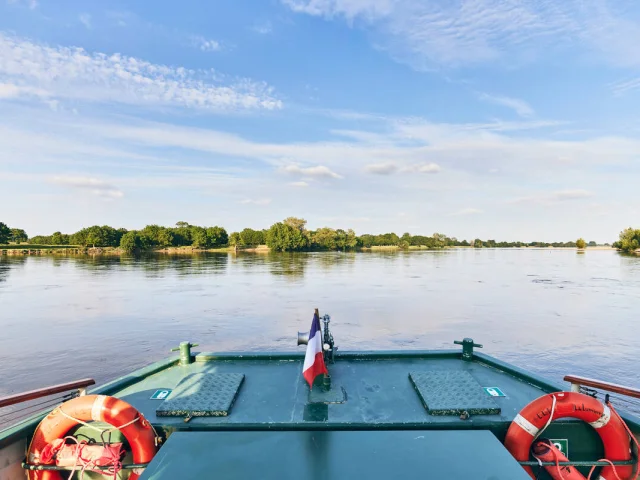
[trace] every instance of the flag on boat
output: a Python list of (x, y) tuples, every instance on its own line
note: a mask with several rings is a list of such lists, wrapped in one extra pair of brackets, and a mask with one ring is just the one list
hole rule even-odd
[(324, 361), (322, 339), (319, 315), (317, 311), (314, 315), (309, 335), (303, 369), (303, 375), (311, 389), (315, 378), (315, 377), (321, 374), (328, 374), (328, 372)]

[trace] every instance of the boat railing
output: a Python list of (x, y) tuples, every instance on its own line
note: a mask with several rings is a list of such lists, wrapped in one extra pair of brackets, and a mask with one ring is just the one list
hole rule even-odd
[(27, 416), (79, 396), (85, 395), (88, 387), (96, 383), (94, 379), (88, 378), (51, 386), (16, 394), (8, 395), (0, 398), (0, 429)]
[(584, 387), (603, 390), (625, 396), (640, 399), (640, 389), (631, 387), (624, 386), (617, 384), (593, 379), (585, 377), (570, 375), (566, 375), (564, 380), (571, 383), (571, 391), (576, 392), (581, 392)]

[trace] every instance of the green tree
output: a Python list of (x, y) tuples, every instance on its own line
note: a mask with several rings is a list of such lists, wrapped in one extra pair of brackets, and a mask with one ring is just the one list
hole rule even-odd
[(192, 226), (191, 231), (192, 246), (199, 248), (204, 248), (208, 247), (208, 240), (207, 233), (206, 229), (202, 227)]
[(28, 236), (25, 231), (26, 230), (21, 229), (13, 228), (11, 230), (11, 241), (12, 241), (18, 244), (28, 241)]
[(239, 233), (239, 237), (240, 245), (248, 246), (252, 246), (264, 244), (265, 240), (265, 236), (262, 230), (254, 230), (250, 228), (245, 228)]
[(586, 242), (583, 238), (579, 238), (575, 243), (576, 243), (576, 247), (579, 249), (583, 249), (586, 248)]
[(229, 236), (229, 245), (233, 246), (240, 245), (241, 245), (240, 233), (236, 232), (232, 232)]
[(307, 221), (305, 219), (294, 217), (287, 217), (283, 222), (284, 224), (292, 227), (300, 231), (300, 232), (304, 232), (305, 230), (306, 225)]
[(120, 247), (122, 251), (129, 254), (134, 253), (138, 251), (142, 248), (142, 242), (140, 236), (137, 232), (133, 231), (129, 231), (122, 236), (120, 240)]
[(7, 225), (2, 222), (0, 222), (0, 244), (5, 244), (9, 242), (11, 238), (11, 230)]
[(323, 227), (318, 229), (311, 234), (312, 244), (314, 248), (322, 249), (327, 250), (335, 250), (337, 245), (337, 236), (336, 231), (332, 229), (327, 227)]
[(483, 243), (481, 239), (475, 239), (473, 243), (473, 247), (476, 248), (481, 248), (483, 247)]
[(620, 232), (618, 241), (613, 243), (613, 247), (621, 250), (625, 252), (633, 252), (639, 248), (640, 248), (640, 229), (628, 228)]
[(400, 241), (399, 245), (403, 248), (408, 248), (412, 243), (412, 238), (410, 233), (406, 232), (407, 233), (404, 233), (400, 239)]
[(275, 251), (292, 251), (301, 250), (306, 247), (308, 243), (306, 238), (302, 231), (288, 224), (278, 222), (270, 227), (267, 233), (266, 240), (268, 246)]
[(207, 245), (213, 247), (219, 247), (224, 246), (228, 244), (228, 235), (225, 229), (221, 227), (215, 226), (206, 229)]

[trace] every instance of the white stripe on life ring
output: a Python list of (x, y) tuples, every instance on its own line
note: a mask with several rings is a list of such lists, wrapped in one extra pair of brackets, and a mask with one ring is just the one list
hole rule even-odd
[(102, 421), (102, 411), (104, 403), (107, 398), (107, 396), (102, 395), (98, 395), (94, 401), (91, 411), (91, 417), (93, 421)]
[(609, 421), (611, 417), (611, 415), (610, 408), (606, 405), (604, 405), (603, 413), (599, 419), (593, 422), (589, 422), (589, 423), (593, 428), (598, 429), (606, 425)]
[(532, 436), (534, 437), (538, 434), (539, 430), (537, 427), (530, 422), (524, 417), (519, 414), (514, 419), (515, 423)]

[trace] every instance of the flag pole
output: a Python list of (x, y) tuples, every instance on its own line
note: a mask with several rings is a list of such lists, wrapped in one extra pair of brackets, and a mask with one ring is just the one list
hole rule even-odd
[[(331, 379), (330, 374), (326, 373), (324, 374), (323, 375), (323, 384), (322, 386), (325, 391), (329, 391), (331, 388)], [(318, 319), (320, 319), (319, 311), (318, 307), (317, 309), (316, 307), (314, 312), (316, 316), (317, 314)], [(322, 331), (323, 345), (322, 343), (323, 353), (323, 358), (324, 356), (324, 331)], [(328, 373), (328, 368), (327, 371)]]

